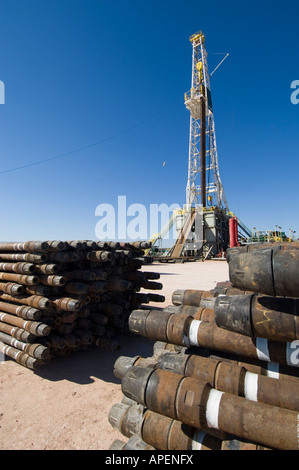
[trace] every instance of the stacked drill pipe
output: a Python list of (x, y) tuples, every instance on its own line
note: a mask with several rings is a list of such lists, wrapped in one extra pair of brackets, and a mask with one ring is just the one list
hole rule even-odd
[(246, 371), (247, 364), (240, 365), (222, 358), (208, 357), (190, 354), (165, 351), (162, 355), (160, 349), (160, 355), (155, 354), (151, 358), (133, 357), (121, 357), (116, 361), (114, 374), (122, 380), (122, 390), (129, 404), (116, 404), (110, 409), (109, 420), (111, 425), (129, 439), (133, 434), (158, 450), (259, 450), (273, 449), (290, 450), (298, 449), (297, 425), (298, 421), (298, 398), (299, 382), (283, 381)]
[[(271, 450), (267, 447), (244, 439), (238, 439), (231, 435), (214, 431), (213, 433), (207, 433), (202, 429), (186, 424), (179, 420), (151, 410), (132, 399), (128, 402), (125, 396), (122, 402), (116, 404), (111, 408), (108, 419), (111, 425), (125, 436), (129, 438), (126, 447), (122, 441), (117, 440), (113, 442), (110, 448), (112, 450), (125, 450), (129, 449), (138, 450), (166, 450), (170, 451), (185, 450), (189, 451), (196, 450)], [(130, 444), (137, 441), (140, 447), (133, 448)]]
[(178, 290), (173, 293), (172, 304), (160, 311), (136, 309), (129, 317), (130, 332), (155, 340), (153, 356), (148, 358), (122, 356), (115, 362), (114, 373), (121, 381), (125, 399), (130, 401), (114, 405), (109, 416), (110, 424), (129, 438), (134, 434), (144, 442), (160, 450), (216, 450), (243, 449), (264, 450), (268, 449), (299, 450), (298, 426), (299, 420), (299, 288), (299, 247), (283, 244), (269, 247), (233, 248), (228, 253), (230, 280), (219, 284), (210, 291), (190, 290)]
[[(152, 301), (163, 302), (165, 298), (154, 291), (162, 289), (162, 284), (156, 281), (161, 276), (157, 273), (145, 273), (140, 270), (145, 263), (144, 251), (149, 245), (145, 242), (130, 243), (83, 241), (54, 241), (42, 242), (0, 243), (0, 351), (28, 368), (35, 369), (59, 355), (65, 356), (79, 349), (86, 349), (92, 346), (113, 351), (119, 349), (119, 343), (115, 338), (117, 334), (130, 334), (128, 327), (128, 318), (133, 309), (140, 308)], [(155, 292), (146, 292), (147, 288)]]

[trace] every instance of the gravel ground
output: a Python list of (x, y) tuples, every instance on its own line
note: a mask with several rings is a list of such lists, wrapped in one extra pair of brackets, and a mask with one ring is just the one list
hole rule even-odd
[[(108, 415), (112, 405), (121, 401), (122, 396), (120, 380), (113, 375), (113, 367), (116, 360), (120, 355), (131, 356), (140, 355), (144, 357), (152, 355), (153, 341), (140, 337), (134, 338), (120, 337), (121, 349), (114, 353), (93, 348), (89, 350), (77, 352), (68, 357), (57, 358), (45, 367), (34, 372), (19, 365), (8, 358), (0, 363), (0, 450), (107, 450), (115, 439), (128, 440), (112, 428), (108, 421)], [(173, 291), (177, 289), (193, 289), (208, 290), (214, 288), (217, 282), (228, 280), (228, 264), (224, 261), (207, 261), (203, 262), (171, 263), (156, 263), (143, 267), (142, 271), (160, 272), (163, 291), (155, 291), (165, 296), (165, 303), (152, 303), (153, 306), (163, 307), (172, 303), (171, 298)]]

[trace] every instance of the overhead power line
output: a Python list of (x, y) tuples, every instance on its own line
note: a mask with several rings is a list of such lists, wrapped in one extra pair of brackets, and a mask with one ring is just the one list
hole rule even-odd
[(163, 112), (165, 108), (143, 120), (137, 123), (132, 126), (117, 133), (102, 139), (96, 142), (74, 150), (58, 155), (44, 159), (34, 162), (25, 164), (5, 170), (1, 170), (0, 173), (1, 174), (12, 172), (34, 166), (52, 161), (58, 159), (66, 157), (78, 153), (106, 142), (119, 136), (127, 133), (139, 127), (157, 116)]

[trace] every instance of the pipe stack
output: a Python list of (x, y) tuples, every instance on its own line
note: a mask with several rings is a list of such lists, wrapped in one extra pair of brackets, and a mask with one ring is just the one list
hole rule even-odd
[(92, 241), (33, 241), (18, 243), (0, 243), (0, 352), (12, 358), (25, 367), (35, 369), (59, 355), (67, 355), (79, 349), (85, 349), (93, 345), (102, 349), (115, 350), (119, 349), (119, 344), (113, 337), (117, 334), (130, 334), (128, 327), (128, 319), (131, 311), (152, 301), (159, 302), (164, 301), (164, 296), (143, 290), (162, 290), (162, 284), (156, 281), (161, 276), (156, 273), (145, 273), (140, 270), (143, 265), (151, 261), (144, 256), (144, 249), (148, 248), (148, 242), (127, 243)]
[(173, 293), (172, 300), (173, 304), (161, 310), (135, 310), (130, 314), (129, 327), (131, 332), (155, 340), (152, 358), (120, 356), (115, 363), (114, 374), (120, 378), (124, 397), (122, 403), (115, 404), (110, 411), (109, 418), (110, 424), (130, 440), (134, 435), (145, 444), (159, 450), (299, 450), (299, 394), (299, 249), (283, 245), (246, 251), (243, 247), (230, 249), (228, 253), (230, 280), (219, 284), (212, 291), (188, 290), (178, 290)]

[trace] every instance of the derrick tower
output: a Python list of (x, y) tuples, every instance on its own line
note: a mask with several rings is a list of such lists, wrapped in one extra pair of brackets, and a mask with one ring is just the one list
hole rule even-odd
[(207, 53), (205, 47), (205, 37), (201, 31), (189, 37), (193, 48), (192, 55), (192, 73), (191, 88), (189, 92), (185, 93), (185, 104), (190, 113), (189, 161), (188, 162), (188, 177), (186, 191), (186, 202), (187, 206), (191, 206), (195, 204), (201, 204), (204, 208), (208, 206), (214, 206), (229, 210), (219, 173), (215, 128), (210, 83), (210, 79), (207, 61)]
[(211, 74), (209, 74), (204, 34), (200, 31), (189, 38), (192, 45), (192, 68), (191, 89), (185, 95), (184, 99), (186, 107), (190, 114), (189, 145), (188, 176), (186, 190), (186, 202), (183, 207), (174, 211), (172, 216), (160, 233), (154, 234), (151, 240), (152, 244), (151, 254), (157, 253), (155, 243), (161, 241), (174, 225), (176, 232), (176, 240), (172, 247), (166, 250), (161, 256), (165, 259), (208, 258), (223, 255), (233, 239), (236, 244), (240, 230), (250, 236), (250, 231), (229, 209), (219, 172), (215, 127), (210, 82), (210, 78), (227, 56), (221, 61)]

